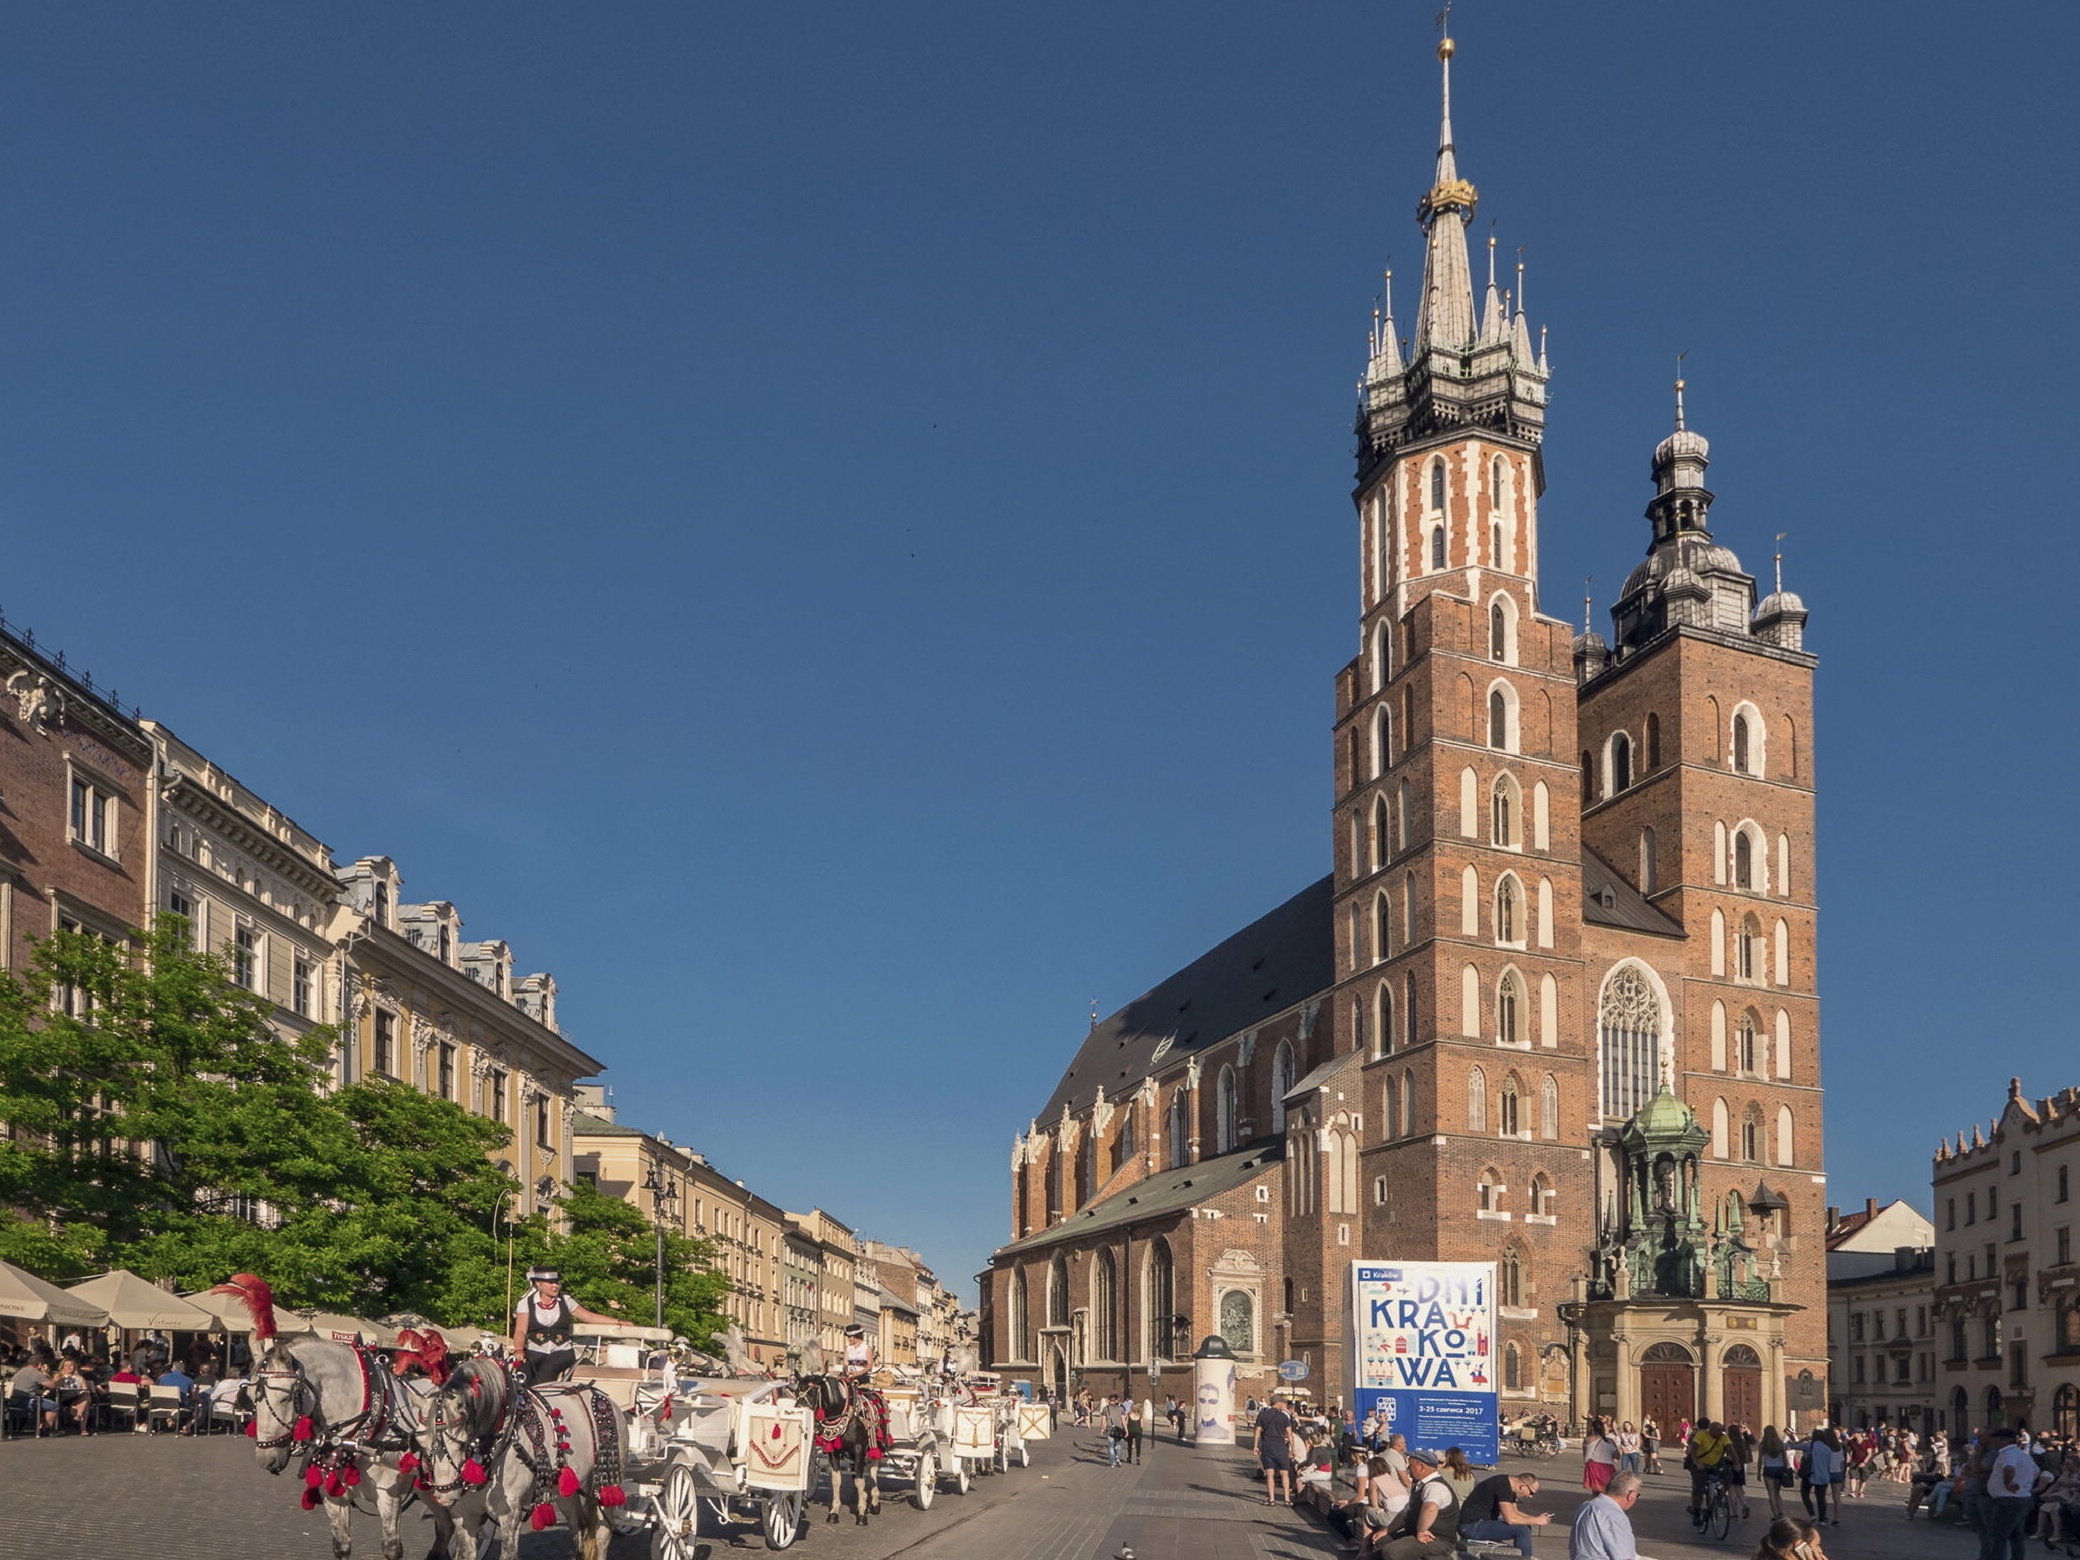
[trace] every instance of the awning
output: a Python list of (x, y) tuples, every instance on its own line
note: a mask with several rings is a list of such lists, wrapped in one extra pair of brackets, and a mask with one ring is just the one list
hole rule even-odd
[(78, 1300), (104, 1308), (111, 1323), (122, 1328), (198, 1332), (221, 1330), (214, 1314), (157, 1287), (132, 1272), (118, 1269), (68, 1288), (66, 1292)]
[(11, 1264), (0, 1260), (0, 1316), (67, 1326), (99, 1327), (108, 1324), (108, 1312), (100, 1306), (77, 1297)]
[(319, 1311), (307, 1312), (277, 1311), (277, 1331), (286, 1336), (309, 1334), (339, 1342), (350, 1343), (358, 1341), (374, 1346), (389, 1347), (395, 1344), (395, 1330), (369, 1319)]

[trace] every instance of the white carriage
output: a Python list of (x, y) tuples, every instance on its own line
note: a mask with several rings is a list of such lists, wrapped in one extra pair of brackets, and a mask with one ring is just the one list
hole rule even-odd
[(965, 1494), (966, 1482), (957, 1478), (957, 1470), (949, 1468), (937, 1423), (936, 1406), (923, 1387), (906, 1383), (880, 1389), (887, 1407), (890, 1444), (881, 1463), (883, 1473), (913, 1480), (912, 1503), (918, 1510), (928, 1510), (937, 1494), (940, 1477), (955, 1473), (958, 1487)]
[(1006, 1393), (995, 1400), (997, 1415), (997, 1467), (1006, 1472), (1011, 1466), (1027, 1467), (1031, 1461), (1030, 1442), (1050, 1438), (1051, 1426), (1049, 1411), (1045, 1403), (1035, 1403), (1015, 1393)]
[(741, 1520), (755, 1520), (769, 1549), (789, 1548), (802, 1529), (814, 1467), (812, 1411), (793, 1402), (793, 1382), (769, 1377), (680, 1377), (666, 1355), (646, 1356), (636, 1348), (607, 1342), (577, 1374), (611, 1396), (627, 1414), (628, 1463), (622, 1480), (629, 1504), (608, 1511), (618, 1531), (651, 1533), (654, 1560), (691, 1560), (705, 1512), (716, 1529)]
[(992, 1399), (970, 1400), (968, 1393), (938, 1402), (935, 1419), (949, 1472), (959, 1493), (965, 1494), (975, 1476), (991, 1471), (997, 1457), (997, 1431), (996, 1408)]

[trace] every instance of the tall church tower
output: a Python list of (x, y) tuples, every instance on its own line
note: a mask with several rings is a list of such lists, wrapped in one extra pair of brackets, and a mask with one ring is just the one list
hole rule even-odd
[(1556, 1292), (1580, 1262), (1580, 1239), (1561, 1244), (1547, 1208), (1563, 1188), (1585, 1210), (1581, 1128), (1593, 1109), (1592, 1060), (1581, 1041), (1580, 858), (1572, 629), (1539, 611), (1537, 568), (1547, 362), (1533, 350), (1518, 268), (1513, 293), (1499, 290), (1490, 240), (1485, 291), (1477, 308), (1466, 238), (1478, 195), (1459, 170), (1450, 112), (1451, 39), (1442, 41), (1443, 116), (1434, 180), (1416, 209), (1427, 243), (1414, 335), (1403, 351), (1391, 309), (1375, 321), (1359, 416), (1356, 489), (1362, 586), (1361, 653), (1338, 677), (1336, 852), (1337, 1017), (1344, 1046), (1362, 1060), (1362, 1085), (1344, 1090), (1366, 1117), (1353, 1242), (1331, 1257), (1495, 1258), (1507, 1239), (1518, 1262), (1501, 1278), (1505, 1338), (1546, 1271)]

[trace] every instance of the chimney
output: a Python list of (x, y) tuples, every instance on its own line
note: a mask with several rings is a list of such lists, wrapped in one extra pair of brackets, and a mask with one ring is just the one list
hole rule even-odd
[(1831, 1231), (1840, 1225), (1840, 1211), (1838, 1207), (1830, 1205), (1826, 1209), (1826, 1227)]
[(1878, 1212), (1878, 1204), (1876, 1198), (1866, 1198), (1865, 1213), (1867, 1218), (1875, 1218)]

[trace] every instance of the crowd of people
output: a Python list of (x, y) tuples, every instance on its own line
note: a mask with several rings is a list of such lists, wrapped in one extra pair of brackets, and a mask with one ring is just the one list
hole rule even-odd
[(125, 1400), (150, 1400), (153, 1386), (176, 1393), (173, 1411), (159, 1416), (158, 1423), (184, 1434), (207, 1422), (210, 1401), (221, 1387), (239, 1390), (251, 1361), (245, 1337), (233, 1334), (223, 1352), (205, 1335), (194, 1335), (177, 1354), (165, 1334), (145, 1332), (130, 1349), (110, 1351), (105, 1337), (73, 1332), (56, 1342), (37, 1336), (22, 1344), (0, 1347), (0, 1379), (5, 1379), (4, 1418), (0, 1424), (7, 1434), (90, 1435), (116, 1429), (145, 1431), (155, 1427), (153, 1417), (132, 1409), (129, 1423), (117, 1427), (115, 1410)]

